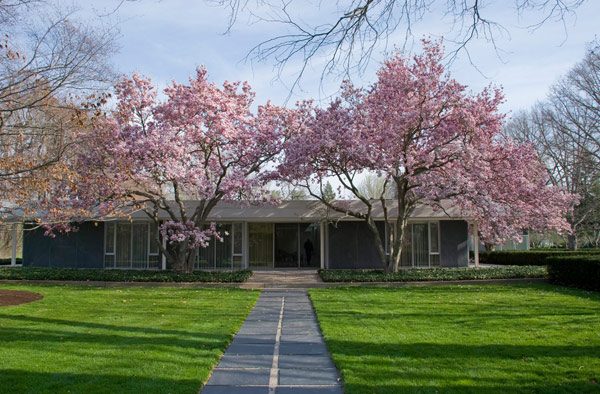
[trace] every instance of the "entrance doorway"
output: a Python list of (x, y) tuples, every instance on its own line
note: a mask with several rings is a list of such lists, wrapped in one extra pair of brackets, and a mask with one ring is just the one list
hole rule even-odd
[(320, 265), (319, 223), (279, 223), (274, 225), (275, 251), (274, 268), (318, 268)]
[(318, 268), (320, 264), (320, 223), (249, 223), (249, 230), (250, 268), (293, 268), (297, 269), (304, 268)]

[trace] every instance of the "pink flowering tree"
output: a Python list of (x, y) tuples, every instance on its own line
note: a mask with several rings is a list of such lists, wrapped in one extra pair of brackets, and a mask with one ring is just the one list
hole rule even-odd
[[(413, 209), (421, 203), (441, 210), (447, 200), (465, 216), (478, 224), (482, 239), (493, 242), (520, 237), (523, 229), (568, 231), (569, 227), (565, 217), (573, 202), (573, 196), (557, 188), (548, 186), (546, 170), (531, 146), (518, 144), (500, 135), (503, 116), (497, 109), (503, 98), (500, 90), (488, 88), (474, 95), (446, 73), (442, 64), (443, 51), (438, 43), (423, 41), (423, 53), (410, 60), (398, 54), (387, 60), (377, 73), (377, 82), (367, 89), (357, 88), (346, 82), (342, 87), (342, 94), (325, 109), (305, 108), (305, 128), (286, 143), (285, 159), (279, 168), (279, 177), (306, 189), (311, 196), (320, 200), (330, 209), (365, 221), (371, 231), (381, 260), (386, 271), (398, 271), (407, 221)], [(361, 191), (360, 180), (367, 171), (381, 176), (385, 183), (380, 196), (367, 196)], [(389, 255), (385, 252), (385, 241), (379, 233), (373, 215), (375, 209), (382, 209), (387, 228)], [(338, 199), (324, 198), (324, 187), (331, 178), (339, 185)], [(361, 205), (349, 204), (347, 197), (359, 200)]]
[[(294, 126), (294, 111), (267, 104), (252, 110), (254, 95), (247, 83), (226, 82), (220, 87), (208, 81), (206, 69), (200, 68), (188, 84), (174, 83), (164, 90), (164, 101), (157, 100), (156, 91), (150, 81), (137, 75), (123, 80), (116, 86), (117, 109), (98, 122), (89, 151), (80, 157), (80, 167), (85, 176), (78, 188), (76, 203), (93, 207), (97, 215), (141, 210), (158, 225), (166, 247), (160, 241), (158, 236), (154, 241), (175, 269), (184, 272), (192, 271), (198, 248), (206, 247), (212, 237), (221, 238), (214, 224), (208, 221), (209, 214), (219, 201), (244, 200), (256, 201), (265, 198), (266, 194), (263, 188), (267, 181), (262, 171), (280, 152), (288, 130)], [(191, 208), (184, 200), (193, 200), (198, 203)], [(161, 212), (166, 213), (168, 221), (161, 221)]]

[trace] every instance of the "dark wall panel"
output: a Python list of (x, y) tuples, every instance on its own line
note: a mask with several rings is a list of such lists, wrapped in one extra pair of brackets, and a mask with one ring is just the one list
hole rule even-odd
[(445, 221), (440, 221), (441, 253), (441, 266), (450, 267), (468, 267), (468, 226), (466, 221), (458, 220), (447, 220)]
[(54, 238), (45, 236), (43, 229), (38, 228), (32, 230), (31, 226), (24, 232), (23, 249), (23, 266), (42, 267), (85, 268), (103, 268), (103, 260), (104, 227), (102, 223), (95, 224), (90, 222), (77, 225), (78, 231), (65, 234), (57, 234)]
[[(365, 222), (349, 221), (347, 222), (339, 222), (329, 225), (329, 268), (334, 269), (367, 269), (372, 268), (379, 269), (383, 267), (378, 255), (374, 242), (373, 236)], [(383, 235), (383, 223), (378, 223), (381, 237)]]

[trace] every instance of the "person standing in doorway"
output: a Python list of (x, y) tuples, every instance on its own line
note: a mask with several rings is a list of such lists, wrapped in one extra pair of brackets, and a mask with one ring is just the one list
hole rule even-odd
[(310, 266), (314, 248), (313, 244), (310, 239), (306, 239), (306, 240), (303, 246), (304, 246), (304, 248), (306, 259), (307, 266)]

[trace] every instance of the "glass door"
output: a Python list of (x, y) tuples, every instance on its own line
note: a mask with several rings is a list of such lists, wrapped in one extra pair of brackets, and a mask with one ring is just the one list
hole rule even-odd
[(413, 249), (414, 267), (429, 267), (429, 254), (428, 223), (414, 223), (413, 226)]
[(307, 268), (316, 268), (320, 267), (320, 223), (311, 223), (309, 224), (299, 224), (300, 232), (299, 231), (301, 245), (300, 252), (300, 267)]
[(275, 268), (298, 268), (298, 223), (286, 224), (275, 224)]
[(248, 223), (249, 264), (250, 268), (273, 268), (274, 246), (273, 242), (274, 234), (273, 224), (267, 223)]

